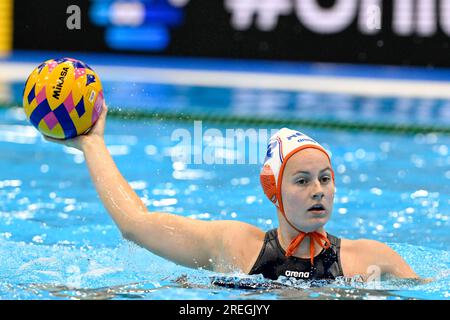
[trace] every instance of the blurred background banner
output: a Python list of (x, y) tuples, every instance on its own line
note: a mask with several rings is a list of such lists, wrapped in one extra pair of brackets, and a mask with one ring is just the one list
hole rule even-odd
[[(282, 60), (320, 62), (431, 66), (450, 66), (449, 52), (450, 26), (450, 0), (207, 0), (133, 0), (129, 1), (119, 0), (66, 0), (52, 1), (16, 0), (14, 7), (14, 50), (54, 50), (135, 53), (147, 55)], [(12, 0), (1, 0), (0, 25), (0, 52), (10, 51), (10, 31), (11, 17), (8, 13), (13, 6)]]

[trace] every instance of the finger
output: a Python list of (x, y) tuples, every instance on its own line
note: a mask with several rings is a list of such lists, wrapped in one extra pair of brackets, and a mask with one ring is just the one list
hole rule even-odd
[(100, 114), (99, 117), (95, 123), (92, 127), (88, 134), (92, 134), (103, 135), (104, 130), (106, 121), (106, 114), (107, 110), (103, 109)]
[(99, 116), (99, 118), (97, 122), (103, 123), (102, 124), (106, 122), (106, 118), (108, 110), (105, 104), (104, 104), (103, 108)]
[(105, 103), (103, 105), (103, 109), (101, 113), (101, 115), (102, 117), (106, 117), (107, 111), (108, 113), (108, 108)]

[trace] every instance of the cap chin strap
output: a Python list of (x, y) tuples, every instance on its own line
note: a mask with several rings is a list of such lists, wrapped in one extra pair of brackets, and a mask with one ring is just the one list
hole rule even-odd
[(299, 232), (299, 233), (290, 243), (286, 251), (285, 256), (287, 257), (292, 256), (297, 249), (305, 238), (309, 236), (310, 242), (310, 261), (312, 266), (314, 264), (315, 248), (314, 243), (319, 244), (322, 248), (327, 249), (331, 246), (331, 243), (327, 237), (316, 231), (310, 232), (304, 232), (298, 229), (290, 223), (286, 216), (284, 212), (280, 210), (288, 223), (294, 229)]
[[(287, 218), (284, 211), (284, 207), (282, 201), (281, 190), (282, 178), (284, 169), (290, 157), (296, 153), (304, 149), (311, 148), (316, 149), (322, 152), (326, 155), (331, 167), (331, 161), (326, 151), (321, 147), (314, 145), (302, 145), (289, 152), (285, 157), (279, 170), (278, 183), (275, 183), (275, 177), (271, 178), (270, 175), (273, 176), (273, 172), (270, 166), (266, 165), (264, 169), (261, 182), (266, 193), (266, 194), (277, 207), (280, 210), (288, 224), (295, 230), (300, 233), (292, 240), (287, 249), (285, 256), (292, 256), (304, 239), (305, 237), (309, 237), (310, 241), (310, 257), (311, 265), (315, 264), (314, 263), (315, 248), (314, 243), (316, 243), (326, 250), (331, 246), (329, 239), (325, 236), (316, 231), (312, 232), (304, 232), (296, 228)], [(334, 171), (331, 169), (333, 184), (335, 180)], [(268, 175), (270, 177), (264, 177)]]

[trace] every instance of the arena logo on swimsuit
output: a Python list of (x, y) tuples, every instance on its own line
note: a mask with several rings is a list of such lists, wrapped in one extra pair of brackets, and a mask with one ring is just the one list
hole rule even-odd
[(293, 277), (298, 278), (309, 279), (310, 276), (310, 272), (306, 272), (294, 271), (286, 270), (285, 272), (285, 276), (288, 277)]

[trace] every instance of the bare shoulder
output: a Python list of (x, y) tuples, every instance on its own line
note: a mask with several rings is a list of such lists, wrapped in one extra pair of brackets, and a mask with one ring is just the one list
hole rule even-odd
[(343, 269), (344, 276), (351, 277), (357, 275), (361, 275), (365, 271), (364, 265), (361, 261), (360, 256), (361, 252), (360, 248), (362, 247), (361, 240), (352, 240), (341, 238), (341, 249), (340, 253), (342, 269)]
[(224, 247), (228, 247), (233, 250), (237, 250), (241, 249), (250, 250), (256, 245), (257, 246), (264, 241), (265, 232), (253, 225), (247, 223), (236, 221), (223, 221), (222, 225), (224, 226), (223, 241)]
[(390, 274), (399, 277), (415, 278), (417, 276), (409, 266), (402, 258), (399, 254), (386, 244), (375, 240), (364, 239), (354, 240), (342, 239), (341, 246), (341, 259), (343, 271), (346, 276), (361, 275), (367, 275), (374, 271), (373, 270), (378, 269), (381, 274)]
[(216, 270), (224, 272), (237, 269), (243, 272), (248, 273), (256, 260), (264, 241), (265, 232), (253, 225), (247, 223), (236, 221), (230, 221), (219, 221), (215, 222), (216, 228), (221, 230), (221, 245), (219, 250), (216, 255)]
[(381, 252), (381, 253), (391, 251), (393, 250), (390, 247), (383, 243), (375, 240), (364, 239), (352, 240), (346, 239), (342, 239), (341, 243), (341, 247), (353, 253), (361, 255), (372, 255), (370, 254)]

